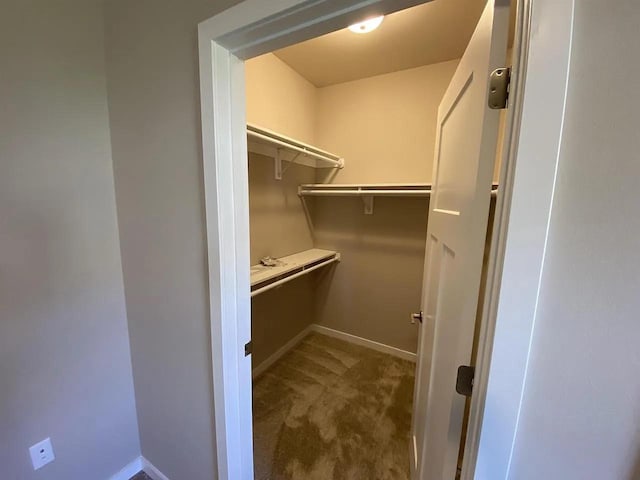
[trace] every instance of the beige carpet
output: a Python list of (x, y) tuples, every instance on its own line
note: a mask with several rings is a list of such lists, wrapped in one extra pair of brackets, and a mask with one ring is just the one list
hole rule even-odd
[(254, 382), (254, 437), (255, 479), (262, 480), (400, 480), (409, 478), (409, 442), (414, 376), (414, 363), (318, 334), (311, 334)]

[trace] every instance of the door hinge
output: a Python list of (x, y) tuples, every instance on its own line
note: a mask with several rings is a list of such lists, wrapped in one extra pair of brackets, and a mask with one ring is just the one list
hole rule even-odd
[(488, 106), (492, 109), (503, 109), (507, 108), (508, 102), (510, 79), (511, 79), (511, 68), (507, 67), (501, 67), (493, 71), (490, 76), (489, 83)]
[(245, 356), (252, 354), (252, 341), (247, 342), (244, 347), (244, 352)]
[(471, 396), (473, 387), (475, 370), (474, 366), (463, 366), (458, 367), (456, 383), (456, 392), (461, 395), (467, 396), (467, 397)]

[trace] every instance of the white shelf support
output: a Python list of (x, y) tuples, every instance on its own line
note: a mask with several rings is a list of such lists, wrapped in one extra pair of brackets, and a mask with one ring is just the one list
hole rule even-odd
[(274, 160), (274, 177), (277, 181), (282, 179), (282, 164), (281, 149), (277, 148), (275, 153)]
[(367, 215), (371, 215), (373, 214), (374, 206), (374, 197), (371, 195), (366, 195), (362, 197), (362, 198), (364, 205), (364, 214)]
[(282, 167), (282, 162), (287, 161), (293, 163), (295, 162), (315, 168), (344, 168), (345, 161), (342, 157), (272, 131), (247, 123), (248, 151), (254, 153), (270, 156), (274, 158), (275, 173), (274, 174), (276, 179), (280, 180), (284, 171)]

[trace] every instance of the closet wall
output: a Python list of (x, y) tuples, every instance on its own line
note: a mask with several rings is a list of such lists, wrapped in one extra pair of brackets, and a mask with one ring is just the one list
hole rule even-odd
[(459, 62), (454, 60), (357, 80), (318, 89), (317, 126), (317, 142), (320, 147), (340, 154), (347, 160), (344, 169), (332, 171), (333, 175), (320, 174), (317, 180), (338, 183), (354, 183), (427, 182), (431, 180), (435, 139), (437, 110), (443, 94)]
[[(257, 264), (263, 256), (279, 257), (313, 248), (312, 232), (305, 208), (297, 194), (298, 184), (315, 182), (315, 169), (307, 166), (285, 164), (286, 171), (281, 180), (275, 180), (273, 158), (251, 153), (249, 159), (251, 265)], [(271, 53), (246, 62), (247, 121), (309, 143), (315, 143), (317, 94), (315, 87)], [(252, 301), (252, 320), (253, 364), (254, 368), (303, 330), (314, 321), (313, 275), (299, 278), (267, 293), (254, 297)]]
[(315, 247), (340, 251), (343, 260), (336, 266), (309, 277), (304, 277), (266, 294), (255, 297), (253, 303), (254, 367), (312, 322), (317, 324), (414, 353), (417, 345), (417, 326), (409, 324), (409, 314), (420, 308), (428, 200), (423, 198), (375, 198), (374, 215), (364, 215), (362, 199), (346, 197), (306, 198), (303, 204), (296, 194), (297, 185), (304, 183), (414, 183), (431, 181), (437, 108), (458, 62), (453, 61), (415, 68), (322, 88), (315, 88), (274, 55), (270, 54), (247, 61), (247, 121), (313, 144), (343, 156), (347, 162), (344, 170), (318, 169), (294, 165), (289, 168), (281, 181), (273, 180), (273, 160), (251, 156), (250, 163), (251, 251), (253, 264), (266, 254), (280, 256)]
[[(409, 314), (420, 309), (428, 204), (427, 198), (374, 198), (374, 215), (364, 215), (362, 199), (347, 197), (324, 197), (315, 199), (314, 223), (317, 247), (341, 251), (343, 260), (330, 277), (321, 280), (316, 306), (316, 322), (324, 326), (415, 353), (417, 346), (417, 326), (409, 323)], [(381, 75), (319, 89), (317, 136), (319, 146), (343, 155), (346, 160), (345, 168), (328, 176), (319, 170), (318, 180), (336, 183), (383, 183), (396, 182), (415, 183), (431, 181), (435, 140), (437, 110), (442, 96), (457, 66), (456, 60)]]
[(246, 105), (247, 121), (311, 144), (316, 142), (316, 113), (318, 98), (317, 88), (273, 54), (267, 54), (248, 60), (245, 64), (246, 92)]

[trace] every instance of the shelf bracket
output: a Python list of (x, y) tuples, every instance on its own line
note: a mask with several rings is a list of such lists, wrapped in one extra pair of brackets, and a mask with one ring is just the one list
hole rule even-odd
[(371, 215), (373, 214), (374, 206), (374, 197), (371, 195), (365, 195), (367, 196), (362, 196), (362, 198), (364, 206), (364, 214), (367, 215)]
[(282, 180), (282, 164), (281, 149), (277, 148), (274, 157), (274, 178), (277, 180)]

